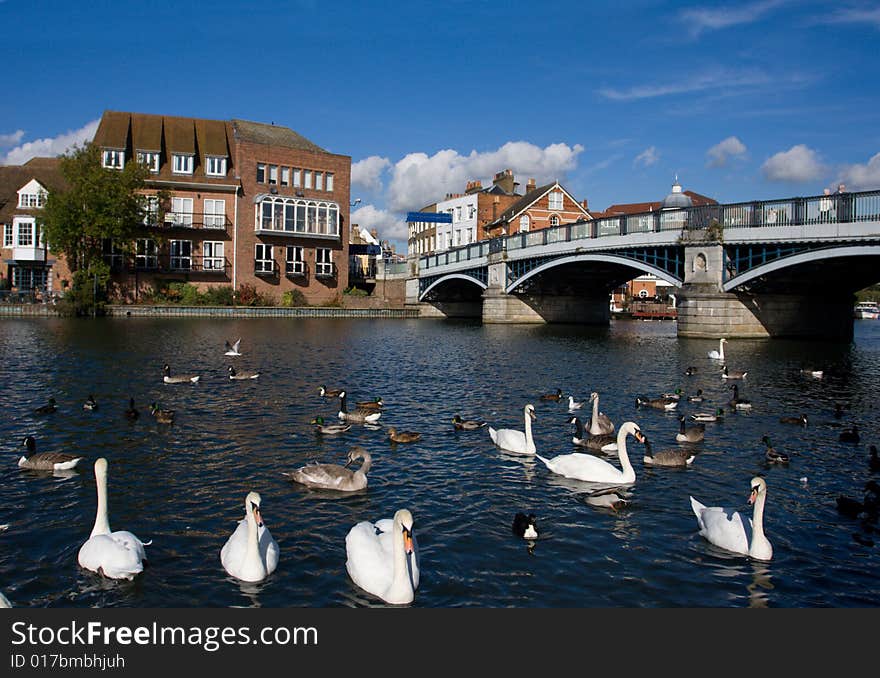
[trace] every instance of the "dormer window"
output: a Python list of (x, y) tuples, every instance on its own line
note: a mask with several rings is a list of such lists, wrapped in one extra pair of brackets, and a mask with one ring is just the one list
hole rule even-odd
[(194, 170), (194, 156), (186, 154), (173, 154), (173, 172), (177, 174), (187, 174), (192, 175)]
[(35, 193), (19, 193), (19, 208), (42, 208), (45, 201), (45, 192), (39, 192)]
[(138, 162), (147, 166), (152, 173), (159, 173), (160, 156), (159, 152), (137, 151), (137, 158)]
[(105, 168), (118, 169), (122, 169), (124, 165), (125, 155), (123, 150), (105, 149), (102, 155), (102, 166)]
[(211, 176), (225, 176), (227, 171), (226, 167), (227, 159), (226, 157), (222, 157), (208, 156), (206, 159), (206, 175)]

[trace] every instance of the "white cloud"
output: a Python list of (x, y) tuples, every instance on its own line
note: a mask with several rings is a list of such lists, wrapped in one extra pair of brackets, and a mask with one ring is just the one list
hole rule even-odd
[(863, 8), (859, 7), (851, 7), (838, 9), (832, 13), (827, 13), (816, 17), (812, 22), (816, 24), (847, 24), (872, 25), (876, 28), (880, 28), (880, 7)]
[(369, 190), (381, 190), (382, 186), (381, 176), (385, 169), (391, 166), (390, 159), (378, 156), (371, 156), (352, 164), (351, 171), (351, 179), (352, 185), (356, 185)]
[(76, 145), (80, 145), (93, 139), (100, 120), (94, 120), (77, 130), (69, 131), (52, 138), (46, 138), (24, 143), (10, 150), (0, 162), (0, 164), (22, 164), (34, 157), (52, 157), (60, 155)]
[(876, 153), (866, 164), (855, 164), (846, 166), (840, 171), (839, 180), (834, 184), (841, 183), (845, 183), (848, 190), (870, 190), (880, 188), (880, 153)]
[(770, 181), (780, 181), (803, 182), (817, 179), (823, 174), (824, 168), (818, 159), (817, 153), (803, 144), (793, 146), (788, 150), (777, 153), (764, 162), (761, 168), (766, 179)]
[(635, 85), (627, 89), (603, 88), (598, 91), (601, 96), (616, 101), (630, 101), (663, 96), (689, 93), (714, 89), (721, 89), (728, 92), (731, 88), (750, 87), (767, 84), (770, 80), (765, 73), (758, 71), (731, 71), (727, 69), (716, 69), (716, 70), (685, 76), (664, 84)]
[(510, 168), (523, 188), (528, 178), (534, 178), (538, 185), (557, 179), (563, 180), (567, 172), (577, 167), (577, 157), (585, 148), (579, 144), (572, 146), (562, 143), (551, 144), (543, 149), (526, 141), (507, 142), (497, 150), (480, 153), (473, 151), (466, 157), (451, 149), (441, 150), (431, 156), (421, 152), (408, 154), (394, 165), (388, 192), (388, 205), (391, 210), (399, 212), (414, 210), (443, 199), (447, 193), (463, 193), (469, 180), (480, 179), (485, 187), (490, 185), (495, 173)]
[(746, 146), (735, 136), (730, 136), (708, 149), (707, 154), (709, 159), (707, 163), (707, 167), (721, 167), (725, 166), (728, 160), (733, 157), (737, 157), (745, 155), (747, 150)]
[(651, 146), (634, 158), (633, 165), (635, 166), (640, 165), (643, 167), (648, 167), (654, 165), (659, 161), (660, 155), (655, 146)]
[(386, 210), (379, 209), (370, 204), (359, 208), (351, 213), (350, 222), (368, 230), (376, 228), (379, 240), (407, 240), (408, 234), (406, 222), (398, 216)]
[(716, 8), (697, 7), (685, 9), (680, 12), (680, 18), (686, 25), (688, 31), (695, 37), (708, 30), (717, 30), (739, 25), (752, 23), (759, 20), (763, 15), (784, 3), (782, 0), (765, 0), (745, 5)]
[(0, 148), (4, 148), (18, 144), (24, 136), (24, 130), (17, 130), (16, 132), (9, 134), (0, 134)]

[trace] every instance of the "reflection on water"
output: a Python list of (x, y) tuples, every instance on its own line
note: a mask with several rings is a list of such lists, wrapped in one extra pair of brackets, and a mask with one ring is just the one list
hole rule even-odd
[[(845, 344), (783, 340), (732, 340), (724, 346), (731, 369), (749, 370), (739, 394), (754, 404), (751, 413), (729, 409), (730, 389), (706, 356), (718, 341), (676, 338), (674, 323), (613, 323), (609, 328), (481, 325), (473, 322), (306, 319), (235, 320), (122, 318), (101, 320), (9, 319), (0, 323), (0, 370), (7, 402), (0, 429), (8, 453), (0, 471), (4, 500), (0, 505), (0, 589), (18, 606), (264, 606), (379, 606), (383, 603), (355, 587), (346, 574), (345, 534), (357, 521), (390, 518), (402, 506), (411, 510), (420, 547), (421, 580), (414, 606), (648, 607), (667, 606), (876, 606), (880, 600), (879, 557), (872, 533), (836, 512), (837, 495), (856, 496), (872, 476), (866, 446), (879, 440), (874, 404), (880, 396), (880, 322), (857, 321), (855, 342)], [(603, 487), (554, 475), (533, 457), (508, 454), (493, 446), (487, 430), (456, 431), (452, 416), (486, 420), (495, 428), (522, 428), (525, 403), (536, 407), (533, 435), (542, 457), (584, 450), (572, 445), (567, 402), (539, 401), (540, 395), (559, 388), (579, 402), (600, 391), (602, 410), (618, 425), (633, 420), (658, 447), (674, 447), (679, 415), (725, 407), (725, 421), (707, 425), (705, 442), (696, 445), (697, 458), (687, 470), (645, 467), (638, 444), (629, 450), (637, 481), (624, 488)], [(95, 513), (94, 459), (110, 460), (109, 507), (110, 526), (151, 539), (146, 570), (132, 582), (111, 582), (77, 567), (76, 553), (91, 531)], [(775, 558), (767, 565), (720, 551), (699, 536), (688, 496), (750, 514), (749, 479), (759, 473), (768, 481), (765, 527)], [(253, 489), (261, 493), (265, 519), (281, 549), (278, 569), (264, 583), (244, 585), (225, 574), (218, 553), (241, 516), (241, 498)], [(374, 456), (366, 491), (329, 494), (300, 487), (281, 475), (312, 461), (339, 463), (356, 443)], [(378, 425), (356, 425), (340, 436), (316, 436), (311, 419), (337, 422), (338, 399), (320, 397), (320, 384), (346, 388), (351, 403), (381, 396), (386, 406)], [(21, 439), (34, 434), (39, 449), (86, 455), (80, 469), (57, 476), (18, 469)], [(684, 394), (703, 389), (703, 403), (681, 402), (675, 414), (635, 406), (636, 395), (654, 396), (680, 388)], [(519, 511), (537, 514), (541, 537), (531, 543), (511, 534), (511, 521)], [(763, 435), (792, 457), (787, 467), (766, 464)], [(390, 445), (386, 433), (389, 427), (423, 432), (416, 443)], [(200, 373), (198, 384), (163, 384), (162, 365), (167, 361), (173, 374)], [(150, 402), (177, 412), (174, 425), (159, 424), (149, 413)], [(260, 380), (230, 381), (226, 369), (232, 360), (237, 370), (261, 371)], [(224, 357), (224, 341), (234, 335), (248, 348), (241, 357)], [(840, 428), (856, 423), (863, 437), (859, 444), (839, 442)], [(780, 416), (809, 415), (808, 427), (780, 424)], [(51, 396), (60, 407), (52, 416), (33, 412)], [(142, 414), (135, 422), (124, 417), (131, 397)], [(800, 372), (804, 365), (823, 367), (822, 380)], [(101, 406), (84, 413), (82, 403), (91, 392)]]

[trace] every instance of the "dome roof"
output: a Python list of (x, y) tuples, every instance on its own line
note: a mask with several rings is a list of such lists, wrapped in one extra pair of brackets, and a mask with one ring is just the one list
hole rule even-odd
[(676, 176), (670, 193), (663, 200), (662, 208), (682, 208), (692, 206), (692, 200), (689, 196), (682, 192), (682, 188)]

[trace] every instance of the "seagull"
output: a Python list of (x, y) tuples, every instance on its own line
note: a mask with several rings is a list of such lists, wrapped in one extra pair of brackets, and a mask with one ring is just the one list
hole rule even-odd
[(224, 355), (229, 356), (238, 356), (242, 355), (239, 351), (241, 339), (239, 338), (235, 343), (231, 345), (227, 340), (225, 344), (226, 351)]

